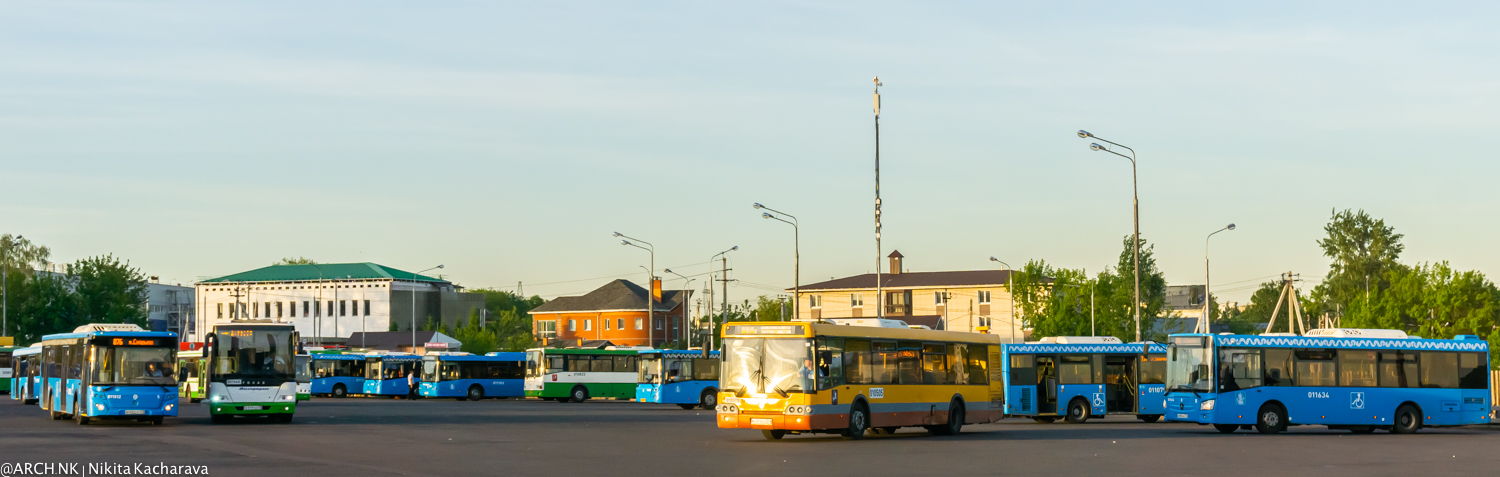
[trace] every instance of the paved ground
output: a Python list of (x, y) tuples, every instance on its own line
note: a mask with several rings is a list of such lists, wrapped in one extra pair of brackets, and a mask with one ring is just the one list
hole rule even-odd
[(1500, 429), (1474, 428), (1427, 430), (1415, 436), (1359, 435), (1317, 427), (1296, 428), (1285, 436), (1221, 435), (1206, 427), (1178, 424), (1146, 424), (1117, 417), (1081, 425), (1037, 424), (1025, 419), (967, 428), (963, 436), (933, 437), (914, 430), (852, 442), (833, 437), (791, 437), (779, 442), (764, 441), (757, 431), (715, 429), (711, 413), (668, 406), (616, 402), (560, 403), (529, 401), (458, 402), (450, 400), (320, 399), (300, 405), (294, 424), (256, 423), (212, 426), (202, 405), (185, 405), (183, 415), (160, 427), (121, 423), (78, 427), (70, 421), (50, 421), (34, 406), (23, 406), (5, 397), (0, 398), (0, 462), (96, 462), (207, 465), (212, 475), (420, 475), (443, 476), (488, 475), (759, 475), (1064, 475), (1310, 475), (1494, 475), (1500, 467)]

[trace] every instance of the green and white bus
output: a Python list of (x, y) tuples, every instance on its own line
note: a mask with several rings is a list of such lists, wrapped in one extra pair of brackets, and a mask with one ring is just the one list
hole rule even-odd
[(265, 416), (283, 423), (291, 423), (297, 404), (296, 348), (301, 338), (291, 323), (275, 323), (269, 320), (236, 320), (229, 323), (216, 325), (206, 339), (204, 354), (207, 358), (209, 408), (213, 423), (228, 423), (236, 416)]
[(613, 347), (608, 349), (557, 349), (547, 348), (531, 349), (526, 352), (527, 372), (525, 379), (525, 396), (561, 402), (582, 402), (591, 398), (609, 398), (631, 400), (635, 398), (639, 349), (650, 349), (643, 347)]

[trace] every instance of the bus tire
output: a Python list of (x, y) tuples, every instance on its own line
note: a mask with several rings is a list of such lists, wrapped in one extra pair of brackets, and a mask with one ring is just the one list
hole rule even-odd
[(294, 414), (292, 413), (283, 413), (275, 415), (276, 422), (283, 423), (292, 423)]
[(768, 440), (780, 440), (786, 435), (787, 431), (779, 429), (763, 429), (762, 432), (764, 438)]
[(1138, 415), (1137, 418), (1142, 421), (1148, 423), (1154, 423), (1159, 421), (1162, 417), (1162, 415), (1156, 415)]
[(1257, 413), (1257, 420), (1256, 427), (1257, 431), (1263, 434), (1276, 434), (1284, 431), (1288, 425), (1286, 413), (1285, 409), (1280, 405), (1274, 402), (1264, 404)]
[(703, 410), (711, 410), (716, 409), (717, 399), (717, 390), (710, 388), (702, 392), (700, 396), (699, 405)]
[(695, 408), (698, 406), (695, 404), (684, 404), (678, 403), (680, 404), (677, 404), (681, 409), (686, 410), (690, 410)]
[(336, 384), (332, 390), (332, 397), (339, 398), (343, 398), (347, 397), (347, 387), (343, 384)]
[(215, 424), (226, 424), (232, 421), (232, 416), (223, 414), (212, 414), (211, 417), (211, 422)]
[(473, 401), (478, 401), (484, 398), (484, 393), (483, 388), (479, 385), (475, 384), (470, 386), (468, 390), (467, 395), (468, 400)]
[(62, 413), (57, 411), (49, 411), (49, 416), (51, 420), (62, 420), (66, 416)]
[(570, 392), (569, 398), (572, 402), (581, 403), (589, 399), (589, 395), (587, 389), (583, 386), (575, 386)]
[(1069, 423), (1076, 424), (1080, 424), (1086, 422), (1089, 417), (1090, 410), (1087, 404), (1087, 401), (1081, 398), (1076, 398), (1069, 403), (1068, 412), (1066, 419)]
[(150, 425), (159, 426), (163, 425), (165, 421), (165, 416), (156, 416), (149, 419)]
[(965, 408), (963, 402), (956, 400), (949, 404), (948, 421), (944, 426), (937, 426), (938, 434), (943, 435), (956, 435), (960, 434), (965, 418)]
[(1374, 426), (1352, 426), (1348, 428), (1352, 433), (1359, 434), (1369, 434), (1374, 432), (1375, 428)]
[(1218, 432), (1226, 434), (1234, 433), (1239, 429), (1240, 425), (1234, 424), (1214, 424), (1213, 426)]
[(1422, 429), (1421, 410), (1412, 404), (1403, 404), (1396, 409), (1394, 423), (1391, 427), (1390, 432), (1394, 434), (1413, 434)]
[(90, 421), (89, 417), (82, 415), (76, 412), (73, 419), (76, 424), (81, 426), (88, 425)]
[(856, 402), (851, 406), (849, 418), (849, 423), (843, 434), (843, 438), (854, 440), (862, 439), (865, 433), (870, 428), (870, 419), (867, 405), (863, 402)]

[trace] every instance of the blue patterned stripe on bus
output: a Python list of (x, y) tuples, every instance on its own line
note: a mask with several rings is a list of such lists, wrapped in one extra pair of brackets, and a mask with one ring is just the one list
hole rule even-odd
[(1478, 340), (1448, 340), (1402, 339), (1339, 338), (1235, 336), (1218, 337), (1219, 346), (1276, 347), (1302, 347), (1342, 348), (1439, 350), (1465, 351), (1488, 351), (1488, 342)]
[[(1031, 353), (1140, 353), (1142, 349), (1142, 344), (1027, 344), (1023, 345), (1004, 345), (1007, 352), (1020, 354)], [(1159, 344), (1150, 344), (1149, 353), (1166, 353), (1166, 345)]]
[(368, 357), (364, 355), (338, 355), (316, 354), (312, 354), (311, 357), (315, 360), (352, 360), (363, 361)]

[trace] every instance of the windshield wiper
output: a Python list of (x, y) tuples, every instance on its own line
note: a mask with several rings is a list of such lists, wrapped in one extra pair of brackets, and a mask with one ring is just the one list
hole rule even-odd
[(784, 398), (790, 397), (789, 396), (789, 394), (785, 391), (778, 385), (772, 389), (776, 392)]

